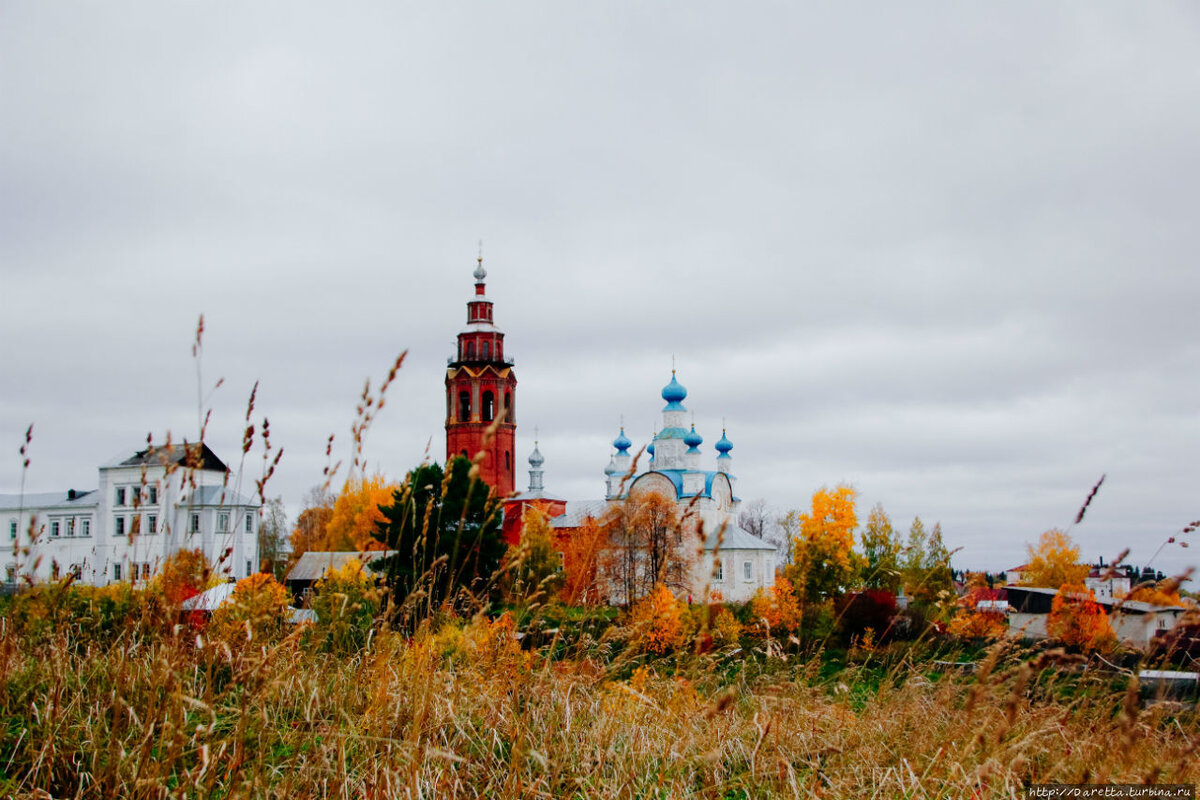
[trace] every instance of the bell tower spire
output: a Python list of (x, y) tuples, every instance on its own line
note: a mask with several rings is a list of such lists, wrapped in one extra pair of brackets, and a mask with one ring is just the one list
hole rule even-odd
[(484, 453), (479, 476), (503, 497), (514, 492), (515, 478), (514, 446), (515, 442), (515, 391), (517, 381), (512, 366), (514, 361), (504, 355), (504, 334), (494, 325), (493, 304), (487, 297), (481, 244), (474, 273), (475, 293), (467, 303), (467, 325), (457, 336), (456, 354), (449, 359), (446, 380), (446, 462), (458, 456), (473, 458), (480, 452)]

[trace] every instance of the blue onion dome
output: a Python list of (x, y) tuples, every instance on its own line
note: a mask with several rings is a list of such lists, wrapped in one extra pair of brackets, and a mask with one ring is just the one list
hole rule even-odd
[(677, 381), (674, 370), (672, 370), (672, 377), (670, 382), (663, 389), (661, 395), (664, 401), (670, 404), (675, 404), (679, 403), (686, 398), (687, 394), (686, 388)]
[(538, 448), (537, 442), (535, 442), (535, 447), (528, 460), (529, 463), (532, 468), (537, 469), (543, 465), (544, 459)]
[(715, 448), (720, 454), (725, 455), (733, 448), (732, 442), (727, 438), (725, 429), (722, 429), (722, 437), (715, 443)]
[(693, 424), (689, 433), (686, 434), (684, 438), (684, 444), (691, 448), (696, 448), (704, 441), (701, 435), (697, 433)]
[(610, 456), (610, 460), (607, 466), (604, 471), (605, 476), (611, 476), (618, 473), (618, 471), (613, 457)]
[(653, 439), (648, 445), (646, 449), (648, 454), (653, 458), (655, 451), (655, 445)]
[(628, 449), (632, 444), (631, 440), (626, 436), (622, 425), (619, 436), (612, 442), (613, 446), (617, 449), (620, 454), (625, 454)]

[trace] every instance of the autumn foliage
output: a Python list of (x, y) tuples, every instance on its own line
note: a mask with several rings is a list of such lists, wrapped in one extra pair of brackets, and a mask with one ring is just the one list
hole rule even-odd
[(770, 589), (765, 591), (761, 589), (757, 591), (751, 601), (751, 613), (756, 624), (760, 629), (764, 621), (770, 632), (793, 634), (799, 629), (802, 617), (800, 606), (792, 583), (786, 577), (778, 577)]
[(1028, 545), (1028, 564), (1021, 577), (1022, 584), (1028, 586), (1045, 587), (1057, 589), (1068, 584), (1083, 584), (1089, 570), (1088, 566), (1080, 563), (1080, 550), (1067, 533), (1058, 529), (1051, 529), (1042, 534), (1036, 546)]
[(1096, 600), (1093, 592), (1081, 584), (1064, 584), (1055, 596), (1046, 624), (1047, 633), (1065, 644), (1088, 650), (1108, 651), (1116, 643), (1115, 635), (1106, 613)]
[(209, 628), (209, 635), (230, 643), (252, 641), (256, 638), (269, 637), (282, 631), (288, 619), (290, 595), (286, 589), (267, 573), (257, 573), (241, 580), (237, 584), (231, 597), (214, 612)]
[(813, 494), (811, 511), (800, 515), (800, 530), (793, 543), (793, 563), (789, 570), (788, 578), (794, 583), (797, 594), (807, 602), (813, 602), (839, 595), (855, 583), (860, 573), (863, 559), (854, 549), (853, 532), (857, 525), (857, 517), (855, 508), (856, 492), (852, 487), (842, 485), (833, 491), (823, 488)]
[(636, 640), (647, 651), (661, 654), (673, 651), (683, 643), (685, 607), (663, 583), (657, 583), (650, 592), (633, 606), (630, 613), (630, 618)]

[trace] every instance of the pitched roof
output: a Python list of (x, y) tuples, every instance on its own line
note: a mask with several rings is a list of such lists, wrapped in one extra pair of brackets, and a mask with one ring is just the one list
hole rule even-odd
[(84, 508), (97, 506), (98, 501), (98, 494), (96, 490), (79, 491), (75, 490), (65, 491), (0, 495), (0, 509), (14, 511), (20, 509), (33, 510), (51, 507)]
[(722, 528), (718, 526), (706, 531), (705, 550), (714, 550), (717, 546), (718, 538), (722, 539), (719, 547), (722, 551), (737, 550), (765, 550), (774, 552), (778, 549), (772, 544), (749, 533), (737, 525), (731, 516), (729, 523)]
[(225, 472), (230, 470), (205, 443), (188, 443), (165, 446), (155, 446), (118, 456), (100, 467), (109, 468), (135, 466), (165, 466), (169, 464), (192, 467), (198, 469)]
[[(1169, 605), (1154, 604), (1142, 601), (1126, 600), (1119, 598), (1097, 597), (1095, 601), (1110, 612), (1129, 612), (1140, 614), (1175, 611), (1182, 612), (1187, 610), (1182, 606), (1173, 604)], [(1053, 596), (1058, 594), (1058, 590), (1047, 587), (1034, 587), (1009, 585), (1004, 588), (1011, 593), (1025, 592), (1033, 594)]]
[(373, 562), (395, 555), (398, 551), (379, 551), (347, 552), (309, 551), (304, 553), (286, 576), (285, 581), (319, 581), (330, 569), (339, 569), (355, 558), (369, 570)]

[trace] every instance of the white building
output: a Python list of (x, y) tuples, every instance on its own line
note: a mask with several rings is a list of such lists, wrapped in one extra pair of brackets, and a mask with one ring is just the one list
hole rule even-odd
[[(606, 469), (606, 500), (565, 503), (565, 513), (551, 518), (551, 527), (565, 534), (581, 526), (586, 518), (602, 520), (611, 506), (637, 494), (655, 492), (675, 501), (689, 528), (695, 525), (703, 531), (705, 540), (690, 577), (687, 593), (699, 603), (715, 592), (729, 602), (743, 602), (775, 582), (776, 547), (738, 527), (737, 517), (741, 500), (733, 494), (736, 479), (732, 472), (732, 444), (725, 434), (715, 443), (716, 470), (701, 469), (703, 439), (693, 426), (685, 428), (686, 409), (682, 404), (688, 393), (672, 373), (671, 382), (661, 392), (666, 404), (663, 410), (663, 426), (646, 449), (651, 458), (646, 469), (631, 476), (632, 458), (629, 450), (632, 445), (623, 428), (613, 445), (617, 450)], [(530, 492), (517, 498), (541, 496), (541, 455), (534, 450)]]
[(98, 585), (123, 580), (147, 580), (167, 556), (181, 549), (201, 549), (218, 570), (238, 579), (259, 571), (257, 532), (260, 502), (238, 490), (229, 468), (205, 445), (174, 445), (124, 454), (100, 466), (97, 490), (0, 496), (0, 517), (8, 534), (4, 579), (7, 584), (59, 578), (73, 572), (81, 580)]

